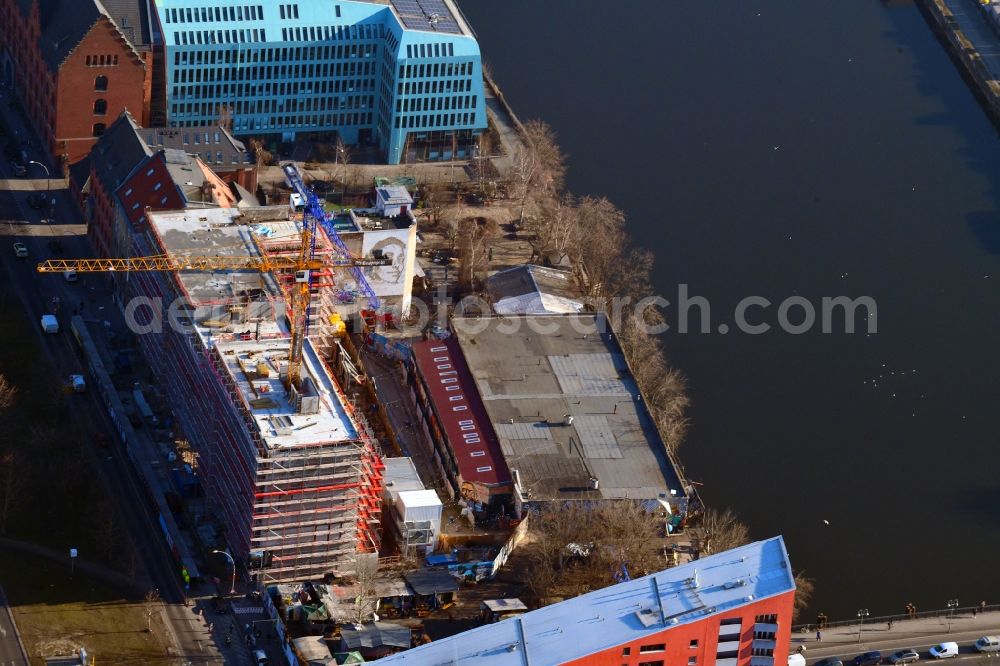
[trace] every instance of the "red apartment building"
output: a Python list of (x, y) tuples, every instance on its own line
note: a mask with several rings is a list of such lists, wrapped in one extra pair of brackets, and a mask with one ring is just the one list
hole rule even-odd
[(0, 74), (13, 85), (34, 128), (52, 156), (64, 166), (83, 159), (110, 123), (127, 109), (144, 125), (149, 121), (153, 68), (148, 9), (145, 0), (0, 0)]
[(781, 536), (716, 554), (644, 577), (633, 579), (493, 624), (486, 625), (376, 661), (380, 664), (452, 664), (458, 666), (762, 666), (784, 666), (787, 660), (795, 586), (790, 564)]

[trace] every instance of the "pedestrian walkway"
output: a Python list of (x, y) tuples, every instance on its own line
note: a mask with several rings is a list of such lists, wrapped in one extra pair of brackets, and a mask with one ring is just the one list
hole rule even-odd
[(2, 587), (0, 587), (0, 664), (15, 666), (29, 666), (29, 661), (26, 650), (16, 626), (13, 614), (8, 604)]
[(911, 619), (892, 619), (891, 624), (886, 619), (874, 619), (861, 623), (846, 624), (820, 630), (821, 637), (818, 641), (815, 627), (801, 628), (791, 635), (790, 651), (794, 652), (801, 646), (805, 646), (805, 654), (811, 659), (830, 656), (845, 656), (869, 650), (880, 650), (884, 653), (903, 648), (924, 649), (931, 645), (950, 640), (969, 645), (982, 635), (1000, 634), (1000, 607), (988, 607), (983, 613), (970, 608), (957, 609), (952, 615), (946, 610), (933, 612)]

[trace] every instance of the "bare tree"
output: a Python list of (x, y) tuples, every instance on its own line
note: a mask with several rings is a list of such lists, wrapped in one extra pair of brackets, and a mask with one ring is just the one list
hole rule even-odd
[(96, 510), (92, 515), (93, 532), (97, 538), (97, 544), (100, 552), (106, 560), (110, 560), (119, 553), (123, 545), (122, 540), (122, 533), (113, 504), (104, 496), (96, 504)]
[(792, 622), (796, 621), (804, 610), (808, 607), (814, 593), (815, 587), (815, 582), (813, 578), (807, 577), (803, 571), (795, 572), (794, 579), (796, 588), (793, 605)]
[(2, 473), (3, 484), (0, 488), (0, 535), (5, 535), (9, 519), (24, 500), (24, 492), (28, 485), (24, 459), (12, 449), (0, 454), (0, 473)]
[(661, 340), (647, 333), (634, 317), (626, 314), (619, 330), (619, 341), (624, 353), (630, 360), (635, 379), (643, 394), (647, 405), (667, 450), (674, 453), (678, 450), (689, 425), (686, 413), (690, 403), (686, 388), (686, 381), (681, 373), (668, 365)]
[(581, 244), (579, 255), (585, 266), (589, 282), (588, 289), (589, 295), (597, 297), (617, 295), (610, 292), (608, 285), (621, 267), (627, 247), (628, 239), (625, 229), (625, 214), (605, 198), (583, 197), (576, 207), (577, 222), (586, 232), (586, 239), (600, 239), (600, 242), (586, 242)]
[(520, 145), (513, 154), (511, 170), (507, 177), (516, 197), (520, 199), (519, 224), (523, 224), (526, 210), (530, 203), (548, 198), (556, 198), (562, 187), (566, 174), (565, 158), (555, 139), (555, 135), (550, 126), (539, 120), (533, 120), (525, 123)]
[(347, 182), (346, 180), (348, 165), (351, 163), (352, 155), (350, 147), (345, 144), (339, 134), (335, 144), (335, 164), (337, 168), (338, 178), (346, 187)]
[(500, 234), (499, 226), (496, 221), (490, 218), (465, 218), (458, 221), (457, 234), (461, 241), (460, 254), (461, 267), (460, 280), (468, 284), (473, 284), (479, 274), (488, 268), (487, 263), (489, 247), (489, 242)]
[(524, 137), (530, 148), (535, 154), (539, 168), (534, 185), (550, 193), (557, 193), (562, 189), (566, 172), (565, 156), (562, 152), (557, 142), (555, 133), (549, 125), (542, 120), (530, 120), (524, 124)]
[(258, 168), (265, 166), (271, 163), (273, 156), (271, 152), (267, 150), (264, 144), (261, 140), (252, 137), (249, 141), (250, 146), (255, 156), (256, 164)]
[(540, 203), (540, 215), (535, 224), (529, 226), (535, 235), (535, 253), (542, 256), (553, 255), (557, 264), (568, 257), (578, 256), (582, 239), (581, 228), (574, 201), (570, 194), (558, 199), (548, 199)]
[(646, 575), (665, 566), (662, 554), (657, 545), (661, 524), (657, 516), (636, 503), (624, 500), (591, 506), (579, 502), (545, 510), (532, 519), (531, 542), (524, 546), (525, 554), (531, 563), (532, 571), (528, 584), (533, 593), (540, 598), (556, 595), (571, 596), (609, 585), (626, 574), (630, 576)]
[(223, 103), (217, 106), (218, 118), (217, 124), (228, 131), (232, 131), (232, 126), (233, 118), (231, 108)]
[(0, 374), (0, 415), (9, 409), (13, 406), (18, 391), (17, 387), (10, 382), (4, 374)]
[(749, 543), (750, 539), (748, 526), (741, 522), (733, 511), (728, 508), (722, 511), (714, 509), (707, 509), (704, 514), (701, 526), (703, 534), (701, 541), (701, 549), (703, 553), (710, 554), (725, 551)]
[(429, 222), (432, 226), (436, 226), (441, 220), (442, 215), (445, 208), (444, 193), (435, 189), (427, 188), (424, 198), (424, 206), (428, 213)]
[(525, 143), (516, 148), (511, 160), (511, 167), (508, 176), (508, 182), (514, 196), (520, 200), (518, 222), (523, 225), (532, 185), (535, 180), (539, 165), (537, 154)]
[(378, 599), (376, 590), (378, 584), (383, 578), (379, 571), (378, 559), (376, 554), (359, 554), (355, 559), (355, 567), (354, 577), (358, 586), (358, 593), (355, 599), (355, 604), (352, 621), (360, 624), (371, 620), (376, 610)]
[(150, 589), (145, 595), (143, 601), (144, 609), (147, 621), (146, 632), (151, 632), (151, 618), (160, 603), (160, 597), (158, 591), (154, 589)]

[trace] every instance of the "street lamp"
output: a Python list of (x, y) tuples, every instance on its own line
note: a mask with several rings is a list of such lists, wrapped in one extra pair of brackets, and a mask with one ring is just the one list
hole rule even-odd
[(228, 560), (232, 566), (232, 578), (230, 594), (235, 594), (236, 563), (234, 559), (228, 552), (220, 550), (213, 550), (212, 552), (217, 554), (221, 554), (225, 556)]
[(947, 601), (947, 606), (949, 610), (948, 629), (948, 633), (950, 633), (952, 624), (954, 611), (959, 605), (959, 601), (956, 597)]
[(858, 643), (862, 642), (861, 641), (863, 624), (865, 618), (869, 617), (870, 613), (868, 609), (864, 608), (857, 611), (857, 617), (859, 618), (859, 622)]
[(50, 189), (51, 181), (50, 172), (47, 166), (37, 161), (32, 160), (27, 163), (29, 165), (33, 164), (39, 166), (45, 171), (47, 180), (46, 193), (46, 202), (49, 206), (49, 213), (48, 218), (51, 222), (52, 214), (52, 205), (50, 195)]

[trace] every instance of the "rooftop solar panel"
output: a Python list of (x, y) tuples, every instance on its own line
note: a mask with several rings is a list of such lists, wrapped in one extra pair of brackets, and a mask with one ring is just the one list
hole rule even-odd
[(432, 31), (453, 34), (461, 34), (461, 29), (444, 0), (391, 0), (405, 27), (409, 29)]

